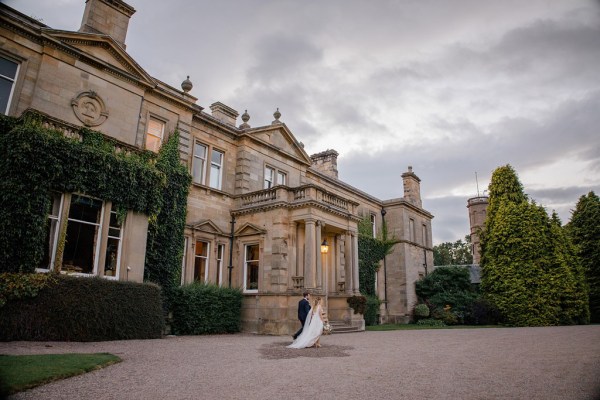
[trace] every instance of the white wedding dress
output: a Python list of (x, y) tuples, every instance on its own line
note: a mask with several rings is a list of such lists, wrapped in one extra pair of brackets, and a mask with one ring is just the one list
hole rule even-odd
[(311, 310), (305, 322), (302, 333), (286, 348), (291, 348), (298, 349), (305, 348), (313, 346), (322, 334), (323, 330), (323, 322), (320, 316), (322, 312), (320, 304), (315, 311)]

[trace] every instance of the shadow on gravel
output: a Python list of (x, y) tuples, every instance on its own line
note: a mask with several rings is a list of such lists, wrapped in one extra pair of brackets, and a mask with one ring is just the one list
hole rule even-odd
[(321, 348), (290, 349), (285, 347), (291, 343), (289, 342), (276, 342), (274, 343), (266, 344), (261, 347), (259, 351), (264, 359), (288, 359), (302, 357), (316, 358), (333, 357), (346, 357), (350, 356), (349, 351), (355, 348), (351, 346), (343, 346), (324, 344), (323, 343)]

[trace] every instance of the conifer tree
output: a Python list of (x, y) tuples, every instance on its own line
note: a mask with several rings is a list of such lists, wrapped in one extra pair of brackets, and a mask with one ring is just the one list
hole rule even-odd
[(573, 323), (583, 323), (587, 321), (588, 311), (587, 304), (584, 299), (586, 291), (572, 246), (564, 234), (557, 216), (551, 221), (543, 207), (529, 201), (514, 169), (509, 164), (495, 170), (489, 187), (490, 195), (488, 213), (485, 226), (481, 236), (482, 260), (481, 258), (482, 280), (481, 288), (487, 298), (498, 308), (507, 324), (520, 326), (540, 326)]
[(600, 199), (593, 191), (580, 197), (575, 209), (572, 213), (571, 219), (566, 228), (568, 234), (576, 247), (576, 252), (580, 259), (589, 289), (589, 303), (591, 314), (591, 321), (596, 323), (600, 322)]

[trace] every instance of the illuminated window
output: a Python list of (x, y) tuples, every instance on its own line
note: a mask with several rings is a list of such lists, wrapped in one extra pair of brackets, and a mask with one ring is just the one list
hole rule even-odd
[(162, 122), (153, 118), (150, 118), (147, 126), (146, 135), (146, 141), (145, 148), (154, 152), (158, 152), (162, 144), (163, 140), (164, 130), (165, 124)]
[(203, 283), (207, 283), (208, 273), (208, 264), (209, 244), (208, 242), (196, 241), (195, 250), (194, 276), (194, 281), (198, 281)]

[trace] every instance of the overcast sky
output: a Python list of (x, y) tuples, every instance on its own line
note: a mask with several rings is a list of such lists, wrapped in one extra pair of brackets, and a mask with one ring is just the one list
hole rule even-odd
[[(433, 214), (433, 244), (457, 240), (469, 233), (466, 199), (477, 195), (475, 171), (479, 178), (479, 193), (484, 193), (494, 168), (510, 163), (517, 171), (528, 195), (551, 210), (556, 210), (566, 224), (579, 197), (591, 190), (600, 193), (600, 0), (460, 0), (376, 0), (218, 0), (128, 0), (137, 11), (132, 18), (126, 42), (128, 51), (149, 74), (178, 88), (188, 74), (195, 87), (190, 91), (204, 108), (219, 100), (242, 113), (247, 109), (252, 127), (270, 124), (277, 106), (282, 118), (310, 155), (328, 149), (337, 149), (340, 179), (383, 200), (403, 196), (401, 175), (410, 164), (421, 179), (422, 206)], [(55, 29), (78, 30), (85, 5), (85, 0), (7, 0), (7, 4)]]

